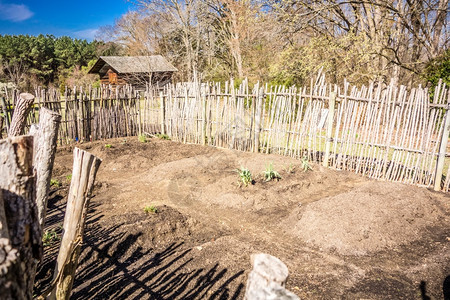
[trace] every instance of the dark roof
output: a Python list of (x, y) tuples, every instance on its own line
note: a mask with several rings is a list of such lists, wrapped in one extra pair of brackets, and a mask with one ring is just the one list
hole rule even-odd
[[(103, 67), (107, 65), (113, 69), (118, 73), (138, 73), (161, 72), (174, 72), (179, 71), (163, 57), (160, 55), (155, 55), (153, 56), (101, 56), (94, 65), (89, 71), (89, 73), (101, 73)], [(106, 73), (107, 69), (102, 71)]]

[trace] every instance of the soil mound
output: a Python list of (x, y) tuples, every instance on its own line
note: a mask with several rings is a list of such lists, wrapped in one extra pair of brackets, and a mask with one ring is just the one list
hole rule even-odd
[(427, 233), (427, 229), (439, 223), (444, 224), (449, 222), (449, 208), (446, 200), (440, 201), (427, 190), (415, 187), (393, 183), (372, 181), (350, 191), (312, 203), (305, 208), (301, 218), (292, 231), (306, 242), (326, 250), (334, 250), (343, 255), (361, 255), (382, 250), (387, 248), (391, 248), (417, 240)]

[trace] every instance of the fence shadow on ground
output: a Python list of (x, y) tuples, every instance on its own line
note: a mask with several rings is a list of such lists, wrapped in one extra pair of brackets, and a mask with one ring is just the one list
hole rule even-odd
[[(244, 292), (244, 285), (235, 281), (243, 281), (243, 270), (233, 273), (217, 264), (207, 268), (197, 268), (190, 263), (194, 260), (190, 256), (191, 249), (185, 245), (183, 241), (175, 242), (162, 249), (145, 249), (139, 245), (138, 240), (142, 233), (133, 234), (120, 229), (123, 224), (117, 224), (108, 228), (100, 226), (98, 221), (104, 216), (97, 211), (96, 203), (91, 203), (84, 239), (84, 243), (74, 284), (72, 298), (77, 299), (203, 299), (232, 299), (241, 298)], [(38, 269), (34, 294), (39, 296), (50, 284), (55, 266), (60, 241), (45, 249), (45, 256)], [(55, 195), (49, 199), (48, 214), (46, 225), (55, 228), (63, 222), (65, 206), (65, 202), (60, 195)]]

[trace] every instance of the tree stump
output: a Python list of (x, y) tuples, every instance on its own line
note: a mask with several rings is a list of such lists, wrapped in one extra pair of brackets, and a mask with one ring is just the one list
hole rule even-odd
[(22, 135), (26, 124), (26, 119), (30, 111), (35, 98), (32, 94), (26, 93), (21, 93), (18, 101), (15, 108), (8, 133), (8, 136), (17, 136)]
[(37, 208), (35, 201), (35, 178), (33, 174), (33, 136), (19, 136), (0, 140), (0, 188), (1, 192), (0, 203), (0, 292), (2, 299), (32, 299), (36, 262), (42, 257), (42, 250), (41, 231), (38, 220)]

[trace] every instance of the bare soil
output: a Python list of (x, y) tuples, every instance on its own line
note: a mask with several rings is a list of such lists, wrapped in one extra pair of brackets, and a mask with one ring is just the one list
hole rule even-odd
[[(124, 138), (78, 145), (103, 159), (91, 203), (84, 244), (73, 290), (72, 299), (242, 299), (250, 266), (250, 254), (262, 252), (276, 256), (288, 266), (290, 273), (286, 287), (303, 299), (442, 299), (449, 293), (450, 257), (450, 199), (448, 195), (413, 186), (371, 180), (348, 172), (333, 170), (312, 164), (313, 170), (303, 172), (300, 160), (274, 155), (256, 154), (184, 144), (156, 139), (141, 144), (136, 138)], [(52, 188), (46, 230), (53, 230), (60, 234), (72, 165), (72, 147), (58, 149), (53, 177), (61, 182), (61, 186)], [(59, 245), (56, 241), (45, 248), (45, 257), (38, 273), (35, 294), (40, 294), (50, 282)], [(256, 184), (239, 187), (236, 169), (242, 166), (250, 168)], [(264, 182), (262, 172), (271, 161), (282, 177), (280, 181)], [(145, 207), (156, 207), (157, 212), (145, 211)]]

